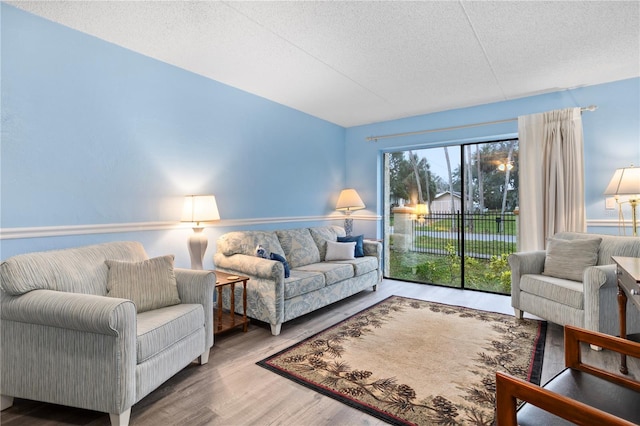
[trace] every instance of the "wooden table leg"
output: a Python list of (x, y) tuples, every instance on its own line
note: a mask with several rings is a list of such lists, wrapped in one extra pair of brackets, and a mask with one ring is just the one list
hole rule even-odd
[(231, 290), (230, 288), (231, 293), (230, 298), (231, 298), (230, 303), (231, 326), (235, 326), (235, 283), (231, 283)]
[(217, 310), (218, 324), (217, 326), (218, 330), (221, 330), (222, 326), (222, 286), (218, 287), (218, 305)]
[[(620, 337), (626, 340), (626, 311), (627, 297), (623, 289), (618, 285), (618, 296), (617, 294), (619, 312), (620, 330)], [(620, 371), (624, 375), (628, 374), (627, 362), (625, 353), (620, 355), (621, 358)]]
[(248, 328), (247, 313), (247, 280), (243, 280), (243, 319), (244, 323), (243, 328), (243, 332), (247, 332)]

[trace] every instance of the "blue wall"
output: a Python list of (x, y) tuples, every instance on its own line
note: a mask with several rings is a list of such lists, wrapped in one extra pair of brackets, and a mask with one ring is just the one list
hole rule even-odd
[[(382, 153), (396, 150), (494, 140), (517, 135), (517, 121), (449, 131), (371, 141), (365, 139), (370, 136), (384, 135), (504, 120), (524, 115), (564, 108), (598, 105), (596, 112), (584, 112), (582, 116), (584, 135), (586, 200), (588, 232), (618, 234), (616, 210), (606, 210), (603, 193), (616, 169), (634, 164), (640, 166), (640, 78), (626, 80), (501, 102), (350, 128), (346, 132), (347, 183), (360, 191), (366, 205), (374, 210), (378, 215), (382, 215), (381, 172)], [(361, 230), (368, 234), (381, 231), (381, 223), (364, 223)], [(630, 210), (628, 205), (623, 205), (625, 220), (630, 221)]]
[[(346, 129), (131, 51), (1, 4), (2, 81), (1, 100), (2, 113), (0, 226), (4, 234), (0, 244), (0, 259), (24, 252), (127, 239), (142, 241), (150, 255), (176, 254), (176, 266), (189, 267), (187, 236), (193, 231), (178, 224), (183, 194), (216, 194), (222, 221), (205, 229), (211, 245), (205, 257), (205, 267), (212, 267), (211, 257), (218, 235), (236, 228), (270, 229), (332, 223), (341, 224), (342, 216), (333, 211), (338, 193), (344, 187), (356, 187), (368, 208), (357, 214), (353, 232), (380, 237), (381, 193), (381, 152), (390, 150), (491, 139), (517, 134), (516, 122), (367, 143), (366, 136), (437, 128), (497, 120), (564, 107), (598, 105), (598, 111), (584, 114), (588, 220), (615, 220), (605, 209), (602, 193), (615, 168), (640, 163), (640, 79), (635, 79)], [(39, 228), (60, 229), (63, 235), (37, 236)], [(24, 229), (33, 238), (6, 238), (6, 234)], [(616, 227), (591, 228), (594, 232), (617, 233)], [(92, 231), (77, 230), (78, 225), (87, 225)]]
[[(229, 220), (268, 219), (287, 217), (310, 220), (333, 213), (337, 196), (344, 183), (344, 128), (130, 51), (2, 4), (2, 89), (1, 228), (169, 222), (179, 221), (183, 194), (215, 194), (223, 222), (206, 230), (212, 245)], [(178, 265), (188, 266), (187, 238), (189, 227), (166, 231), (1, 240), (2, 259), (20, 252), (131, 238), (143, 241), (150, 254), (175, 253)]]

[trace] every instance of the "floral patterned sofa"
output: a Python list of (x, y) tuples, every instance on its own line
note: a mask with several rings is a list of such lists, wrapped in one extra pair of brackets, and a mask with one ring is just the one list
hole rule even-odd
[[(328, 226), (270, 231), (235, 231), (222, 235), (217, 242), (217, 251), (214, 256), (214, 263), (219, 271), (251, 277), (247, 287), (247, 315), (252, 318), (269, 323), (273, 335), (279, 335), (282, 323), (291, 320), (371, 287), (375, 290), (382, 277), (381, 265), (382, 247), (380, 242), (364, 240), (362, 236), (346, 238), (344, 229), (336, 226)], [(256, 257), (256, 248), (259, 244), (267, 251), (284, 257), (290, 267), (290, 276), (285, 279), (285, 266), (283, 262)], [(230, 293), (225, 289), (223, 305), (229, 307)], [(236, 288), (236, 299), (242, 297), (242, 288)], [(236, 303), (236, 311), (241, 314), (242, 305)], [(337, 240), (355, 240), (345, 242)]]

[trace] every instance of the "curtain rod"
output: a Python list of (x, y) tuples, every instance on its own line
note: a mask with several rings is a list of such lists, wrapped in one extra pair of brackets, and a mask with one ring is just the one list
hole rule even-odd
[[(519, 119), (517, 118), (512, 118), (487, 122), (469, 124), (442, 128), (400, 133), (367, 137), (365, 141), (378, 141), (379, 139), (383, 139), (416, 135), (430, 133), (446, 131), (455, 130), (466, 128), (476, 127), (488, 125), (498, 124), (515, 121)], [(580, 108), (581, 112), (588, 111), (595, 111), (598, 107), (595, 105), (591, 105), (589, 106)]]

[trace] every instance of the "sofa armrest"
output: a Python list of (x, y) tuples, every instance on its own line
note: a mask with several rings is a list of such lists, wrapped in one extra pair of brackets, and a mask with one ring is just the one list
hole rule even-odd
[(250, 277), (256, 279), (269, 279), (281, 283), (284, 279), (284, 267), (282, 263), (278, 261), (252, 256), (241, 254), (236, 254), (229, 256), (219, 253), (214, 254), (214, 264), (218, 267), (222, 269)]
[(520, 289), (519, 284), (522, 276), (528, 274), (540, 274), (543, 272), (546, 255), (546, 251), (542, 250), (534, 251), (513, 253), (509, 255), (508, 260), (511, 271), (511, 302), (513, 308), (520, 310)]
[(215, 289), (216, 277), (215, 272), (203, 270), (194, 270), (175, 268), (175, 273), (178, 292), (181, 302), (187, 304), (202, 304), (205, 316), (205, 328), (206, 338), (204, 352), (213, 346), (214, 341), (213, 324), (213, 297)]
[(363, 240), (363, 249), (365, 256), (374, 256), (377, 258), (378, 268), (378, 281), (382, 281), (382, 243), (378, 241), (372, 240)]
[(34, 290), (19, 296), (1, 295), (1, 326), (2, 338), (1, 353), (2, 395), (24, 398), (112, 413), (122, 413), (135, 402), (136, 392), (135, 377), (136, 355), (136, 309), (133, 302), (123, 299), (85, 294), (78, 294), (48, 290)]

